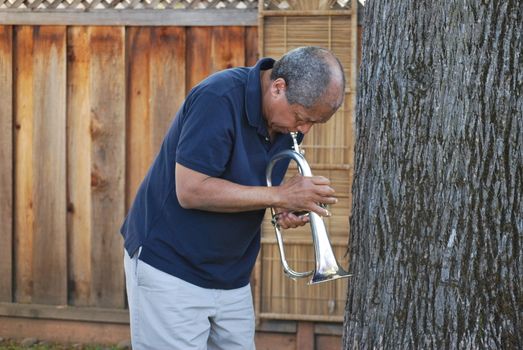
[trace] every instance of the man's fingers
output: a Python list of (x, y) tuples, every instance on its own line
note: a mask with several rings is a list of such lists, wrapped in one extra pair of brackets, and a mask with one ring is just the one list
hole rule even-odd
[(319, 205), (314, 206), (311, 210), (320, 216), (325, 217), (329, 217), (333, 214), (328, 209), (323, 207)]
[(322, 195), (318, 196), (315, 198), (315, 202), (325, 204), (336, 204), (338, 201), (338, 199), (330, 194), (326, 194), (328, 195)]
[(295, 215), (295, 213), (286, 212), (279, 215), (278, 216), (278, 223), (281, 228), (284, 229), (294, 228), (302, 226), (309, 222), (309, 220), (308, 216), (301, 216)]
[(315, 185), (330, 185), (330, 181), (328, 178), (321, 176), (312, 176), (310, 178)]

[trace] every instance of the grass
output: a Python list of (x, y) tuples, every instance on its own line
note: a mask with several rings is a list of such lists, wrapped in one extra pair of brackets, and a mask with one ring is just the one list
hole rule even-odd
[(0, 341), (0, 350), (20, 350), (24, 349), (41, 350), (66, 350), (70, 349), (75, 350), (115, 350), (118, 348), (115, 346), (95, 345), (73, 344), (61, 344), (45, 342), (40, 342), (34, 345), (28, 346), (22, 346), (21, 341), (9, 340)]

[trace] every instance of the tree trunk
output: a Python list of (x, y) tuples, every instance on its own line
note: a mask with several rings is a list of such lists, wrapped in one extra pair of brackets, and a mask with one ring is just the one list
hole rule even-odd
[(363, 56), (360, 73), (356, 127), (357, 136), (350, 251), (352, 277), (349, 283), (343, 341), (344, 349), (457, 349), (523, 349), (523, 16), (523, 2), (519, 0), (478, 0), (420, 1), (367, 0), (364, 21)]

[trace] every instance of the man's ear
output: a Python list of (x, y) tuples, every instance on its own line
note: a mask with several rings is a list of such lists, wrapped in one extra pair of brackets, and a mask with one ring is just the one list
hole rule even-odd
[(273, 81), (271, 87), (271, 91), (273, 95), (278, 95), (283, 93), (284, 95), (286, 88), (286, 83), (284, 79), (282, 78), (277, 78), (277, 79)]

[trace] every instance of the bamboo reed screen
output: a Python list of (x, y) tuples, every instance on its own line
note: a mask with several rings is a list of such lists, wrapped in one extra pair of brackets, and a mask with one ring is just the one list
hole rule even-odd
[[(338, 204), (331, 207), (332, 217), (324, 220), (328, 232), (338, 261), (346, 268), (348, 264), (345, 254), (348, 244), (349, 219), (351, 204), (351, 192), (354, 138), (353, 133), (353, 118), (355, 103), (356, 68), (357, 56), (357, 15), (356, 6), (352, 9), (349, 2), (317, 0), (302, 1), (260, 1), (259, 10), (259, 48), (261, 56), (279, 58), (287, 51), (300, 46), (313, 45), (327, 48), (334, 52), (343, 64), (347, 83), (344, 104), (328, 123), (314, 126), (305, 138), (303, 148), (307, 159), (315, 175), (322, 175), (331, 179), (339, 200)], [(282, 269), (273, 229), (267, 217), (263, 226), (262, 249), (256, 271), (261, 283), (260, 291), (255, 296), (258, 317), (265, 318), (327, 321), (342, 322), (348, 281), (344, 279), (313, 286), (306, 286), (307, 279), (295, 282), (285, 276)], [(287, 259), (294, 270), (300, 271), (311, 270), (314, 266), (314, 254), (312, 246), (310, 226), (284, 232)]]

